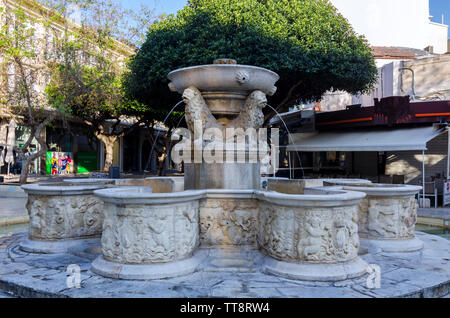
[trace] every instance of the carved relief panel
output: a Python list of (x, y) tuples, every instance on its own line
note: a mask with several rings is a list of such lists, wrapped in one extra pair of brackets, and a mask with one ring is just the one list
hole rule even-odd
[(140, 205), (118, 206), (110, 204), (105, 205), (106, 214), (102, 237), (102, 252), (105, 259), (116, 262), (130, 264), (161, 263), (185, 258), (191, 255), (199, 243), (198, 234), (199, 230), (198, 223), (198, 201), (187, 202), (187, 203), (160, 205)]
[(34, 195), (30, 194), (28, 197), (27, 208), (30, 218), (29, 235), (31, 239), (42, 240), (74, 239), (98, 235), (101, 234), (103, 222), (103, 202), (93, 195), (55, 196), (50, 196)]

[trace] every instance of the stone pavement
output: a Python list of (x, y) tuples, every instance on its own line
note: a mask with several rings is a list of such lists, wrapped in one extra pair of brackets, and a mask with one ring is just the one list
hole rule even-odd
[(27, 209), (26, 211), (26, 206), (27, 198), (10, 198), (0, 197), (0, 226), (24, 223), (28, 222), (29, 219)]
[[(430, 297), (444, 297), (450, 293), (450, 241), (428, 234), (417, 232), (417, 236), (426, 244), (422, 254), (389, 256), (378, 254), (366, 254), (360, 256), (370, 264), (380, 265), (381, 271), (381, 289), (368, 289), (367, 284), (368, 274), (360, 278), (332, 283), (296, 281), (262, 273), (259, 268), (251, 264), (261, 256), (257, 251), (248, 250), (233, 255), (216, 250), (201, 249), (208, 253), (209, 257), (198, 271), (190, 275), (170, 279), (146, 281), (132, 281), (108, 279), (94, 274), (90, 271), (90, 264), (100, 253), (99, 245), (86, 246), (81, 250), (74, 250), (70, 253), (49, 255), (24, 253), (20, 250), (18, 244), (26, 237), (26, 230), (0, 239), (0, 290), (22, 297), (195, 297), (231, 297), (272, 298), (277, 297), (302, 298), (306, 297), (321, 298), (339, 298)], [(67, 288), (67, 277), (66, 268), (72, 264), (79, 265), (81, 272), (81, 288)]]

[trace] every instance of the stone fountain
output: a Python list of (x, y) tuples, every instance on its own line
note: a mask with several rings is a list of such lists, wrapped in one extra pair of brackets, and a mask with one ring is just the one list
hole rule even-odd
[(358, 257), (359, 240), (357, 221), (358, 204), (366, 196), (362, 192), (304, 189), (304, 183), (287, 181), (291, 184), (272, 183), (266, 192), (260, 188), (260, 161), (249, 160), (259, 149), (250, 142), (242, 147), (242, 140), (227, 134), (229, 129), (260, 129), (264, 122), (263, 108), (267, 105), (267, 96), (276, 93), (275, 83), (279, 78), (276, 73), (259, 67), (240, 65), (230, 59), (219, 59), (213, 64), (184, 68), (172, 72), (167, 76), (171, 81), (169, 87), (183, 96), (186, 105), (185, 114), (190, 134), (183, 139), (189, 147), (182, 150), (194, 153), (207, 144), (203, 135), (213, 128), (222, 139), (208, 140), (223, 142), (223, 152), (216, 162), (208, 162), (203, 158), (193, 163), (185, 162), (184, 192), (158, 193), (133, 188), (110, 188), (94, 192), (105, 203), (105, 212), (102, 239), (102, 254), (92, 264), (92, 271), (103, 276), (122, 279), (159, 279), (189, 274), (197, 270), (232, 271), (260, 271), (295, 279), (321, 281), (335, 281), (361, 276), (366, 272), (367, 264)]
[[(266, 69), (238, 64), (234, 60), (220, 59), (213, 64), (185, 68), (169, 73), (170, 88), (183, 96), (188, 130), (179, 143), (190, 156), (185, 156), (185, 176), (137, 179), (104, 180), (80, 179), (67, 180), (62, 184), (36, 184), (21, 187), (29, 194), (28, 210), (30, 215), (29, 237), (19, 245), (23, 251), (34, 253), (70, 253), (74, 255), (97, 255), (90, 268), (93, 273), (109, 278), (135, 280), (167, 279), (203, 271), (212, 275), (198, 275), (205, 280), (215, 277), (234, 277), (223, 272), (253, 273), (264, 273), (296, 280), (331, 282), (357, 278), (370, 271), (370, 266), (363, 259), (395, 262), (409, 260), (406, 254), (420, 254), (424, 244), (414, 236), (417, 204), (414, 195), (420, 190), (417, 186), (373, 184), (366, 180), (296, 180), (269, 178), (265, 189), (261, 188), (259, 155), (261, 142), (251, 143), (248, 135), (243, 139), (227, 134), (229, 129), (246, 131), (259, 129), (264, 123), (263, 109), (267, 102), (266, 96), (275, 94), (278, 75)], [(223, 152), (215, 151), (217, 162), (212, 162), (203, 157), (196, 157), (199, 148), (207, 148), (212, 143), (221, 144)], [(276, 155), (277, 147), (271, 147), (271, 152)], [(307, 282), (308, 286), (324, 286)], [(126, 282), (131, 286), (141, 283)]]

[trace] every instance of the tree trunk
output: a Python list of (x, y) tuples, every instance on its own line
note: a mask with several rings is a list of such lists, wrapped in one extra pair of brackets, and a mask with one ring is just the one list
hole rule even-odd
[[(56, 117), (55, 113), (51, 114), (43, 123), (39, 124), (36, 130), (32, 130), (28, 139), (25, 143), (23, 147), (17, 150), (20, 158), (22, 161), (22, 168), (19, 180), (19, 184), (26, 184), (29, 172), (29, 166), (32, 161), (42, 156), (47, 152), (48, 148), (45, 140), (43, 136), (42, 137), (42, 132), (46, 125), (50, 122)], [(37, 152), (27, 156), (26, 152), (33, 139), (37, 140), (40, 146), (40, 150)]]
[(103, 171), (107, 172), (112, 165), (113, 161), (113, 154), (114, 144), (116, 141), (118, 137), (116, 136), (109, 136), (98, 134), (97, 133), (97, 138), (102, 141), (105, 147), (105, 159)]
[(105, 143), (105, 158), (104, 171), (109, 171), (109, 169), (112, 165), (113, 161), (113, 156), (114, 140), (113, 142), (109, 142)]
[(29, 170), (30, 160), (28, 159), (22, 159), (22, 167), (20, 176), (19, 180), (19, 184), (26, 184), (28, 176)]
[(46, 150), (48, 150), (46, 146), (44, 148), (41, 144), (41, 150), (29, 156), (21, 155), (22, 165), (21, 173), (19, 179), (19, 183), (22, 184), (26, 184), (29, 172), (29, 166), (32, 161), (40, 157), (48, 151)]

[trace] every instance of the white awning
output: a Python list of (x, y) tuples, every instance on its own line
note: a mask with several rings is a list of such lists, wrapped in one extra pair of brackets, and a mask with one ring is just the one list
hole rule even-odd
[(355, 151), (365, 152), (374, 151), (418, 151), (427, 150), (426, 143), (433, 139), (445, 131), (444, 129), (436, 130), (432, 125), (427, 127), (384, 130), (380, 130), (345, 132), (330, 132), (305, 135), (305, 139), (297, 140), (294, 144), (288, 145), (287, 151), (319, 152), (332, 151), (346, 151), (350, 152)]

